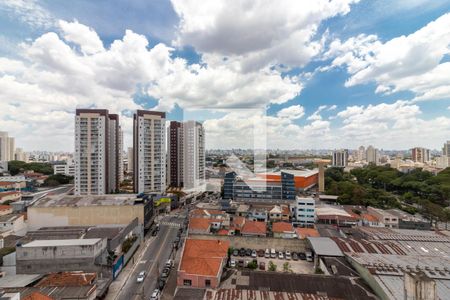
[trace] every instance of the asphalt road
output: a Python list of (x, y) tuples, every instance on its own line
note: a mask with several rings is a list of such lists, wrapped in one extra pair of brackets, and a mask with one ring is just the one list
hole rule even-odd
[[(136, 262), (131, 275), (116, 299), (123, 300), (130, 300), (149, 299), (153, 291), (157, 286), (158, 279), (168, 259), (175, 256), (171, 256), (173, 244), (179, 229), (178, 224), (183, 224), (183, 219), (169, 215), (160, 222), (160, 229), (156, 237), (146, 237), (146, 243), (144, 253), (139, 261)], [(142, 271), (146, 271), (147, 275), (143, 283), (136, 283), (137, 275)], [(177, 272), (173, 268), (171, 272)], [(133, 259), (139, 259), (136, 257)]]

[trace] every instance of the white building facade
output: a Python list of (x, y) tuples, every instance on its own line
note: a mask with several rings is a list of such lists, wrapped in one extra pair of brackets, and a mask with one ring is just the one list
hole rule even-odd
[(9, 137), (8, 132), (0, 131), (0, 161), (10, 161), (15, 159), (15, 141), (13, 137)]
[(197, 188), (203, 185), (205, 181), (205, 132), (201, 123), (194, 121), (188, 121), (183, 123), (183, 177), (184, 189), (190, 189)]
[(308, 197), (296, 197), (295, 203), (291, 204), (291, 211), (295, 219), (294, 223), (304, 226), (312, 226), (315, 222), (315, 202), (314, 198)]
[(332, 154), (332, 166), (335, 167), (346, 167), (348, 164), (348, 159), (349, 153), (347, 149), (344, 149), (340, 150), (334, 150)]
[(134, 164), (133, 168), (134, 178), (134, 189), (136, 193), (149, 193), (154, 192), (161, 193), (166, 190), (166, 144), (165, 137), (166, 133), (165, 122), (166, 120), (164, 112), (139, 110), (134, 114), (133, 145), (133, 158)]

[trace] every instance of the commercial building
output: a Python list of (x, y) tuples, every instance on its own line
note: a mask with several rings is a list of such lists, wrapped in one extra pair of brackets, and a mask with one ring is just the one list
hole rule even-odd
[(446, 142), (443, 147), (443, 156), (448, 156), (446, 157), (450, 158), (450, 140)]
[(334, 150), (332, 154), (332, 166), (335, 167), (346, 167), (348, 164), (348, 159), (349, 153), (347, 149), (342, 149), (344, 150)]
[(127, 194), (114, 194), (110, 195), (97, 195), (85, 196), (67, 195), (47, 196), (41, 199), (32, 206), (28, 207), (27, 211), (28, 219), (28, 226), (30, 230), (36, 230), (42, 227), (55, 226), (84, 226), (107, 225), (126, 225), (138, 217), (139, 224), (145, 228), (149, 227), (154, 220), (153, 202), (139, 198), (133, 195)]
[(181, 262), (177, 271), (177, 285), (196, 288), (217, 288), (219, 285), (222, 272), (227, 260), (228, 254), (228, 249), (230, 245), (229, 241), (192, 239), (187, 239), (183, 247)]
[(117, 192), (119, 187), (119, 138), (120, 134), (119, 117), (115, 114), (109, 114), (108, 110), (104, 109), (77, 109), (75, 120), (75, 195), (99, 195)]
[(166, 191), (166, 144), (165, 140), (166, 130), (165, 125), (166, 117), (164, 112), (137, 110), (133, 119), (133, 155), (134, 189), (136, 193), (149, 193), (154, 192), (161, 193)]
[(64, 164), (57, 164), (53, 165), (54, 173), (55, 174), (60, 174), (70, 176), (75, 176), (75, 165), (73, 161), (71, 160), (69, 161), (68, 161)]
[(15, 159), (15, 141), (13, 137), (9, 137), (8, 132), (0, 131), (0, 161), (10, 161)]
[(364, 146), (360, 146), (357, 151), (357, 161), (361, 162), (366, 160), (366, 150)]
[(315, 200), (310, 197), (296, 197), (296, 200), (290, 206), (292, 214), (295, 220), (294, 223), (299, 224), (305, 226), (312, 226), (315, 222)]
[(416, 148), (411, 149), (411, 156), (413, 161), (415, 162), (426, 163), (430, 161), (431, 161), (430, 150), (425, 148), (418, 147), (414, 147)]
[(367, 207), (367, 212), (377, 218), (377, 220), (385, 225), (385, 227), (394, 228), (399, 228), (399, 218), (395, 215), (391, 213), (388, 211), (377, 208), (371, 207)]
[(168, 150), (169, 154), (168, 169), (169, 184), (174, 187), (183, 187), (186, 189), (191, 189), (199, 187), (203, 185), (205, 180), (205, 134), (204, 129), (201, 123), (195, 121), (177, 122), (172, 120), (169, 127)]
[(249, 201), (274, 203), (283, 202), (289, 203), (293, 201), (298, 193), (309, 189), (318, 183), (318, 170), (307, 170), (303, 171), (297, 170), (283, 170), (279, 172), (255, 174), (255, 177), (244, 178), (237, 176), (235, 172), (227, 173), (224, 179), (224, 198), (239, 201)]
[(54, 272), (71, 271), (98, 271), (101, 264), (105, 262), (107, 241), (104, 239), (95, 238), (97, 239), (72, 239), (50, 240), (36, 240), (26, 244), (20, 245), (16, 247), (16, 270), (17, 274), (38, 274)]

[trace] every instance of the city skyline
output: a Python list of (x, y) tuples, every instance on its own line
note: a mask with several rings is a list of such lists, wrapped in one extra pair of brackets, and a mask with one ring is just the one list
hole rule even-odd
[[(439, 150), (450, 135), (450, 96), (448, 75), (450, 66), (450, 3), (417, 0), (391, 3), (387, 1), (324, 1), (312, 6), (296, 1), (287, 1), (275, 6), (270, 2), (239, 3), (207, 6), (201, 11), (193, 9), (195, 2), (173, 0), (148, 3), (139, 0), (129, 4), (113, 3), (110, 9), (98, 15), (102, 4), (79, 1), (65, 5), (48, 1), (4, 2), (0, 3), (0, 22), (4, 31), (1, 36), (0, 57), (0, 128), (16, 138), (15, 144), (26, 150), (70, 151), (74, 148), (72, 116), (77, 108), (104, 108), (119, 115), (123, 126), (125, 148), (132, 145), (132, 112), (138, 109), (165, 111), (169, 120), (196, 120), (202, 122), (206, 132), (206, 149), (252, 148), (253, 124), (266, 123), (267, 149), (356, 149), (361, 145), (371, 145), (380, 149), (402, 150), (417, 147)], [(268, 17), (269, 21), (255, 27), (254, 23)], [(245, 14), (249, 4), (254, 14), (250, 16)], [(393, 17), (400, 26), (388, 25)]]

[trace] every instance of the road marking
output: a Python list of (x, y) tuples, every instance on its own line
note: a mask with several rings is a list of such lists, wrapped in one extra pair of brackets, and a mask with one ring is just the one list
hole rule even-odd
[(142, 260), (138, 263), (140, 264), (144, 264), (148, 261), (146, 260)]
[(181, 227), (181, 224), (175, 222), (171, 222), (163, 221), (159, 224), (168, 226), (173, 227)]

